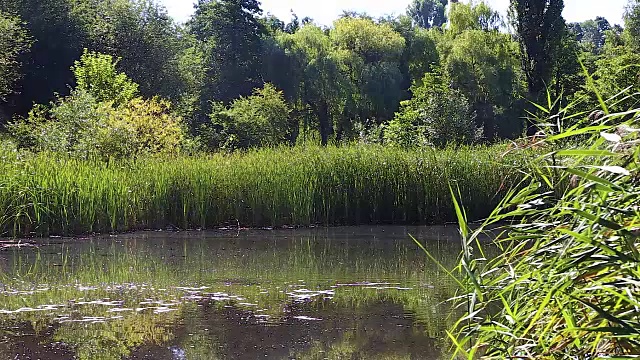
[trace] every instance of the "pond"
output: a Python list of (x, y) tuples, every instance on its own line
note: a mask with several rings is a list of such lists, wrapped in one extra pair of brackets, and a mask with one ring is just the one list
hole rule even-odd
[(450, 303), (445, 301), (455, 293), (455, 283), (423, 254), (407, 234), (415, 235), (445, 266), (453, 267), (460, 248), (456, 227), (346, 227), (287, 230), (257, 230), (198, 232), (151, 232), (77, 239), (54, 238), (35, 240), (29, 246), (0, 250), (0, 359), (79, 359), (83, 360), (142, 359), (166, 360), (221, 359), (440, 359), (447, 350), (445, 330), (452, 321)]

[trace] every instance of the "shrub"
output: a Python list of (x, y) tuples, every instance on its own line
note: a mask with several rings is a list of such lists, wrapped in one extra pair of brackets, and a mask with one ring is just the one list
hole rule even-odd
[(179, 150), (186, 137), (181, 117), (171, 116), (169, 102), (157, 99), (146, 100), (139, 98), (135, 98), (115, 108), (111, 102), (97, 102), (93, 96), (84, 90), (74, 90), (71, 96), (62, 99), (50, 107), (36, 106), (25, 119), (19, 119), (8, 126), (9, 131), (15, 138), (19, 147), (31, 149), (35, 151), (46, 151), (66, 154), (78, 158), (98, 157), (102, 159), (132, 157), (143, 154), (162, 153), (171, 153)]
[(138, 85), (133, 82), (124, 74), (116, 71), (116, 62), (108, 55), (90, 52), (86, 51), (73, 68), (78, 85), (68, 97), (62, 98), (48, 106), (36, 105), (26, 118), (19, 118), (8, 126), (8, 130), (15, 138), (19, 147), (40, 151), (62, 153), (81, 158), (97, 157), (104, 159), (113, 158), (133, 157), (143, 154), (178, 152), (187, 137), (181, 118), (171, 114), (169, 102), (156, 98), (148, 100), (136, 97)]
[(101, 119), (94, 135), (95, 147), (96, 154), (103, 158), (114, 157), (120, 158), (133, 157), (143, 154), (172, 153), (179, 151), (186, 137), (186, 133), (181, 118), (170, 114), (170, 102), (156, 98), (149, 100), (136, 98), (131, 100), (126, 104), (116, 108), (112, 108), (105, 117)]
[(53, 104), (49, 107), (42, 105), (35, 105), (26, 118), (20, 118), (9, 124), (8, 129), (17, 141), (19, 147), (39, 151), (48, 151), (71, 154), (71, 155), (86, 158), (92, 151), (93, 146), (92, 140), (101, 118), (105, 117), (111, 105), (99, 104), (93, 96), (84, 90), (74, 90), (71, 96), (60, 99), (57, 104)]
[(246, 149), (254, 147), (273, 146), (293, 141), (293, 135), (295, 127), (290, 121), (291, 110), (282, 93), (272, 85), (267, 83), (262, 89), (256, 89), (253, 95), (248, 97), (242, 97), (234, 101), (228, 108), (218, 104), (214, 104), (211, 116), (211, 127), (203, 129), (202, 134), (210, 147), (218, 147), (230, 150), (239, 149)]
[(476, 126), (474, 121), (475, 115), (468, 100), (460, 91), (450, 88), (446, 77), (438, 73), (427, 73), (422, 81), (422, 85), (412, 87), (413, 98), (402, 103), (400, 111), (387, 127), (384, 137), (387, 143), (402, 146), (417, 146), (428, 145), (443, 147), (449, 144), (468, 144), (478, 141), (481, 137), (481, 132)]
[(112, 56), (104, 54), (88, 51), (86, 48), (81, 58), (72, 68), (77, 84), (77, 89), (86, 91), (92, 95), (98, 102), (111, 101), (117, 106), (125, 103), (137, 96), (138, 92), (138, 84), (134, 83), (126, 74), (118, 72), (116, 68), (118, 61), (114, 60)]

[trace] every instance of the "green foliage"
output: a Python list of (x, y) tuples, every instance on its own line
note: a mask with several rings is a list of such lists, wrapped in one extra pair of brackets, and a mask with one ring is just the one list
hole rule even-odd
[(137, 157), (143, 154), (172, 153), (178, 152), (186, 136), (181, 119), (171, 115), (169, 111), (169, 103), (157, 99), (145, 100), (136, 97), (114, 108), (112, 102), (99, 102), (93, 95), (82, 89), (75, 89), (71, 96), (61, 99), (50, 107), (36, 106), (26, 118), (17, 120), (7, 127), (18, 143), (19, 147), (39, 151), (60, 153), (79, 158), (96, 158), (100, 159)]
[[(469, 359), (480, 357), (489, 359), (522, 358), (548, 359), (635, 358), (640, 351), (640, 289), (637, 281), (640, 277), (640, 249), (638, 195), (640, 190), (638, 180), (639, 160), (638, 133), (639, 113), (636, 109), (634, 113), (612, 113), (595, 123), (587, 119), (562, 131), (553, 133), (534, 144), (546, 148), (547, 154), (532, 161), (528, 167), (531, 171), (521, 190), (512, 190), (484, 224), (473, 232), (468, 230), (464, 216), (460, 216), (464, 249), (458, 269), (466, 280), (459, 304), (467, 310), (458, 322), (451, 337), (457, 344), (457, 354)], [(479, 237), (486, 232), (498, 235), (493, 244), (501, 253), (488, 261)], [(511, 221), (511, 225), (501, 225), (506, 221)]]
[(294, 34), (281, 34), (277, 40), (285, 51), (289, 54), (296, 81), (294, 83), (296, 101), (305, 109), (309, 109), (318, 125), (322, 144), (327, 145), (330, 137), (333, 133), (333, 122), (344, 109), (343, 105), (349, 83), (339, 57), (334, 50), (329, 38), (322, 29), (314, 25), (309, 24), (304, 26)]
[(20, 58), (29, 51), (31, 44), (31, 39), (19, 18), (9, 16), (0, 10), (0, 101), (6, 100), (6, 96), (14, 92), (14, 85), (22, 76)]
[(423, 85), (412, 88), (413, 98), (403, 103), (400, 111), (387, 127), (384, 134), (385, 142), (394, 145), (405, 147), (430, 145), (439, 147), (443, 147), (450, 144), (468, 144), (476, 142), (481, 138), (482, 131), (475, 126), (475, 115), (467, 98), (460, 91), (453, 89), (449, 86), (450, 80), (444, 75), (437, 73), (427, 73), (422, 81)]
[(112, 158), (127, 158), (139, 156), (143, 154), (174, 153), (180, 149), (186, 137), (182, 119), (170, 114), (170, 103), (156, 98), (145, 100), (136, 97), (138, 85), (130, 80), (125, 74), (116, 71), (116, 64), (111, 56), (86, 51), (73, 68), (77, 83), (77, 88), (73, 90), (71, 95), (60, 99), (49, 107), (40, 105), (33, 108), (26, 118), (19, 118), (7, 128), (17, 140), (20, 147), (34, 150), (66, 154), (74, 157), (107, 159)]
[(94, 97), (85, 90), (77, 90), (71, 96), (61, 99), (57, 104), (53, 104), (51, 108), (41, 105), (36, 106), (31, 110), (26, 118), (19, 118), (8, 126), (9, 131), (17, 140), (19, 147), (40, 151), (48, 151), (71, 154), (80, 157), (88, 157), (93, 147), (93, 137), (100, 121), (107, 115), (109, 106), (99, 105)]
[(626, 10), (624, 18), (625, 24), (624, 36), (629, 45), (636, 51), (640, 51), (640, 0), (629, 0)]
[(454, 37), (450, 44), (450, 51), (444, 60), (445, 69), (452, 82), (452, 86), (468, 98), (477, 116), (476, 121), (479, 127), (483, 129), (485, 135), (489, 140), (493, 140), (497, 134), (509, 134), (514, 128), (519, 131), (521, 121), (515, 116), (501, 116), (513, 106), (524, 91), (521, 81), (522, 77), (517, 58), (518, 51), (517, 45), (508, 34), (504, 34), (497, 31), (473, 30), (466, 30)]
[(523, 69), (526, 75), (529, 92), (534, 97), (541, 96), (550, 80), (552, 75), (553, 66), (556, 60), (565, 25), (562, 16), (562, 12), (564, 8), (564, 0), (511, 0), (511, 11), (513, 24), (520, 44)]
[(85, 45), (90, 50), (108, 54), (120, 59), (118, 65), (119, 70), (129, 75), (139, 86), (143, 96), (152, 97), (157, 95), (175, 100), (179, 97), (183, 87), (176, 64), (182, 49), (182, 34), (167, 13), (166, 9), (156, 0), (69, 0), (72, 4), (70, 14), (80, 25), (87, 38)]
[(15, 86), (21, 92), (10, 97), (8, 109), (9, 115), (26, 115), (34, 103), (39, 104), (47, 103), (55, 99), (57, 93), (64, 95), (69, 93), (68, 84), (72, 83), (72, 74), (69, 70), (75, 60), (79, 58), (88, 38), (79, 23), (71, 14), (71, 0), (0, 0), (0, 11), (13, 17), (17, 15), (24, 23), (24, 27), (34, 41), (30, 51), (23, 56), (22, 60), (23, 66), (23, 75)]
[(201, 97), (201, 107), (205, 115), (209, 113), (211, 101), (220, 101), (227, 104), (240, 96), (248, 96), (260, 84), (262, 71), (263, 42), (262, 38), (266, 33), (265, 26), (256, 18), (262, 13), (258, 0), (199, 0), (194, 14), (188, 25), (189, 31), (200, 41), (209, 44), (205, 56), (208, 84), (203, 91)]
[(594, 56), (592, 52), (581, 51), (581, 46), (574, 32), (568, 28), (565, 28), (558, 52), (557, 60), (555, 64), (550, 87), (553, 91), (554, 98), (563, 98), (565, 104), (571, 101), (571, 97), (582, 88), (585, 83), (584, 72), (582, 65), (587, 66), (592, 62)]
[(245, 149), (256, 147), (274, 146), (287, 143), (293, 143), (297, 124), (292, 124), (290, 120), (291, 109), (284, 99), (283, 94), (270, 84), (266, 84), (263, 88), (255, 90), (252, 96), (236, 99), (227, 109), (221, 104), (215, 105), (211, 118), (212, 129), (204, 129), (205, 141), (209, 147), (215, 148), (219, 147), (228, 150)]
[(341, 134), (351, 132), (353, 127), (352, 120), (357, 119), (363, 122), (367, 120), (386, 120), (391, 117), (396, 110), (402, 95), (403, 78), (400, 68), (400, 61), (402, 57), (405, 45), (405, 39), (388, 24), (376, 24), (372, 20), (360, 18), (344, 18), (336, 21), (329, 35), (334, 47), (334, 51), (349, 81), (344, 84), (346, 88), (344, 112), (341, 121), (336, 122), (338, 141)]
[(410, 82), (417, 82), (421, 81), (425, 73), (433, 71), (439, 64), (440, 60), (436, 44), (431, 32), (427, 30), (419, 28), (415, 28), (412, 32), (410, 41), (407, 45), (409, 55), (407, 61)]
[(635, 109), (640, 103), (637, 97), (620, 96), (629, 88), (633, 91), (640, 91), (640, 54), (636, 52), (630, 51), (626, 48), (618, 48), (617, 52), (604, 57), (596, 62), (597, 70), (594, 74), (594, 85), (598, 90), (604, 99), (612, 99), (611, 103), (621, 111), (625, 111)]
[(466, 30), (483, 30), (485, 31), (498, 30), (503, 24), (500, 14), (492, 9), (483, 1), (478, 4), (468, 3), (470, 4), (458, 3), (452, 3), (449, 14), (449, 25), (448, 30), (455, 35), (456, 35)]
[(194, 128), (197, 119), (202, 111), (200, 102), (205, 83), (206, 76), (205, 55), (207, 51), (205, 45), (197, 43), (195, 39), (191, 36), (185, 36), (184, 41), (190, 44), (182, 51), (177, 62), (177, 67), (182, 87), (178, 100), (174, 101), (176, 108), (176, 112), (189, 121), (192, 128)]
[(404, 39), (387, 24), (376, 24), (371, 20), (363, 18), (343, 18), (336, 21), (330, 32), (330, 37), (332, 41), (338, 49), (349, 51), (362, 58), (363, 62), (391, 61), (399, 59), (405, 45)]
[(597, 17), (592, 20), (587, 20), (581, 23), (568, 24), (572, 31), (576, 35), (577, 40), (586, 51), (590, 51), (594, 53), (599, 53), (602, 49), (604, 47), (608, 31), (612, 30), (610, 23), (604, 17)]
[(86, 48), (83, 54), (79, 61), (76, 61), (72, 69), (76, 80), (77, 88), (90, 94), (99, 102), (112, 102), (116, 106), (126, 103), (135, 97), (138, 92), (138, 85), (129, 79), (127, 75), (116, 70), (117, 61), (113, 60), (112, 56), (88, 51)]
[(184, 126), (181, 118), (172, 115), (170, 111), (170, 102), (156, 98), (146, 100), (136, 98), (117, 108), (111, 108), (98, 125), (93, 134), (93, 143), (95, 154), (104, 159), (113, 158), (134, 158), (146, 154), (174, 154), (179, 152), (186, 138)]
[(407, 15), (411, 17), (418, 26), (423, 28), (440, 27), (447, 22), (447, 18), (445, 12), (448, 2), (448, 0), (412, 0), (407, 9)]
[(307, 225), (440, 223), (454, 219), (447, 183), (457, 181), (469, 205), (470, 218), (482, 218), (503, 194), (502, 188), (516, 183), (521, 175), (512, 168), (521, 169), (524, 158), (512, 156), (495, 157), (505, 149), (501, 146), (438, 150), (424, 149), (413, 151), (373, 145), (338, 147), (301, 146), (259, 150), (230, 154), (223, 153), (198, 157), (142, 157), (135, 161), (110, 161), (80, 160), (43, 153), (19, 158), (13, 153), (0, 156), (0, 209), (12, 213), (0, 231), (24, 235), (34, 232), (40, 235), (124, 231), (146, 228), (162, 229), (169, 225), (184, 228), (216, 228), (231, 221), (234, 225), (251, 226)]

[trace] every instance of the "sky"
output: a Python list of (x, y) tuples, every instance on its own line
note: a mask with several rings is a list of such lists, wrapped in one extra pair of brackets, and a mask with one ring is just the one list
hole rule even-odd
[[(323, 25), (329, 25), (345, 10), (354, 10), (360, 12), (365, 12), (374, 17), (390, 14), (404, 13), (411, 0), (262, 0), (262, 8), (265, 13), (271, 13), (286, 22), (291, 18), (289, 11), (293, 10), (301, 19), (308, 16), (314, 19), (316, 23)], [(613, 24), (622, 24), (622, 17), (627, 0), (565, 0), (564, 18), (569, 22), (578, 22), (594, 18), (598, 16), (604, 16)], [(194, 0), (160, 0), (167, 8), (170, 15), (180, 22), (186, 21), (192, 13)], [(486, 0), (492, 7), (505, 14), (510, 0)]]

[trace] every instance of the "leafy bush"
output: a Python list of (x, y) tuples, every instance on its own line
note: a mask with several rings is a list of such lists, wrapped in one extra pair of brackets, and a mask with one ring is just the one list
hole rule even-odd
[(72, 68), (77, 85), (77, 89), (84, 90), (93, 96), (98, 102), (111, 101), (117, 106), (126, 103), (138, 95), (138, 84), (134, 83), (126, 74), (118, 72), (116, 68), (118, 61), (114, 61), (113, 57), (109, 55), (93, 52), (89, 52), (86, 48), (81, 58)]
[(387, 126), (384, 136), (386, 143), (405, 147), (429, 145), (443, 147), (449, 144), (468, 144), (478, 141), (481, 137), (481, 132), (476, 126), (474, 121), (475, 115), (468, 100), (460, 91), (450, 88), (446, 77), (437, 73), (427, 73), (422, 81), (422, 85), (412, 87), (413, 98), (402, 103), (400, 112), (396, 116)]
[(169, 102), (155, 98), (148, 100), (136, 97), (138, 87), (124, 74), (115, 71), (116, 64), (110, 56), (86, 51), (80, 60), (73, 69), (78, 85), (68, 97), (62, 98), (49, 106), (37, 105), (32, 109), (26, 118), (19, 118), (8, 126), (9, 131), (15, 138), (19, 147), (40, 151), (62, 153), (81, 158), (99, 157), (104, 159), (111, 158), (134, 157), (143, 154), (178, 152), (187, 137), (181, 118), (171, 114)]
[(19, 118), (8, 126), (8, 130), (15, 138), (20, 148), (25, 148), (37, 151), (49, 151), (70, 154), (81, 157), (87, 157), (93, 148), (92, 140), (101, 118), (105, 118), (110, 105), (106, 104), (99, 104), (92, 95), (83, 90), (74, 90), (71, 96), (59, 100), (58, 104), (53, 104), (49, 107), (41, 105), (35, 105), (26, 118)]
[(201, 135), (210, 147), (230, 150), (239, 149), (246, 149), (254, 147), (273, 146), (293, 141), (295, 126), (289, 122), (291, 110), (282, 93), (272, 85), (267, 83), (262, 89), (256, 89), (253, 95), (248, 97), (242, 97), (236, 100), (228, 107), (218, 104), (214, 104), (211, 119), (211, 125), (202, 129)]
[(131, 100), (126, 104), (116, 108), (112, 108), (107, 112), (107, 116), (101, 119), (94, 135), (94, 144), (96, 154), (102, 157), (116, 157), (120, 158), (133, 157), (143, 154), (168, 153), (175, 153), (179, 151), (186, 137), (186, 132), (181, 118), (171, 115), (169, 102), (155, 98), (148, 100), (136, 98)]
[(93, 96), (82, 90), (75, 90), (71, 96), (61, 99), (58, 104), (54, 104), (49, 108), (42, 106), (35, 106), (27, 118), (21, 119), (9, 125), (8, 129), (17, 141), (19, 146), (37, 151), (47, 151), (67, 154), (79, 158), (97, 157), (106, 159), (112, 157), (119, 158), (137, 156), (143, 154), (175, 152), (179, 150), (186, 137), (182, 119), (171, 115), (169, 103), (155, 98), (150, 100), (135, 98), (120, 106), (114, 108), (111, 102), (97, 102)]

